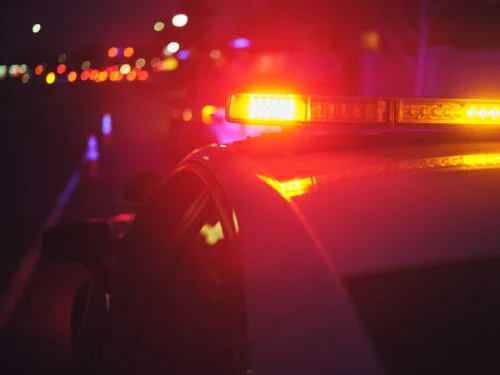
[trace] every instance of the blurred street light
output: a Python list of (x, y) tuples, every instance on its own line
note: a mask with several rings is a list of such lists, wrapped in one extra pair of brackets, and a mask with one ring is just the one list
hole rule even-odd
[(111, 47), (108, 51), (108, 56), (111, 58), (116, 57), (118, 54), (118, 48), (114, 47)]
[(70, 73), (69, 71), (67, 78), (69, 82), (73, 82), (76, 81), (77, 77), (77, 73), (75, 71), (71, 71)]
[(66, 70), (66, 65), (64, 64), (59, 64), (56, 69), (58, 74), (64, 74)]
[(124, 75), (128, 74), (131, 70), (131, 66), (128, 64), (123, 64), (120, 68), (120, 73)]
[(180, 47), (179, 43), (175, 42), (170, 42), (165, 48), (163, 52), (166, 56), (176, 53), (179, 49)]
[(46, 81), (49, 85), (54, 83), (55, 81), (55, 74), (53, 72), (49, 72), (46, 77)]
[(188, 59), (190, 55), (190, 51), (188, 50), (182, 50), (178, 52), (177, 57), (179, 60), (183, 60)]
[(178, 27), (183, 27), (187, 24), (188, 20), (188, 19), (187, 15), (183, 14), (175, 14), (177, 15), (173, 16), (172, 21), (173, 26)]
[(163, 22), (159, 21), (154, 24), (154, 30), (157, 32), (159, 32), (163, 30), (165, 26), (165, 24)]
[(141, 58), (137, 59), (135, 64), (136, 66), (141, 68), (145, 66), (146, 62), (144, 58)]
[(232, 40), (230, 44), (233, 48), (237, 49), (241, 49), (248, 48), (250, 45), (251, 44), (249, 39), (245, 38), (238, 38), (233, 40)]
[(134, 53), (134, 49), (131, 47), (127, 47), (126, 49), (125, 47), (124, 54), (123, 52), (124, 57), (131, 57)]
[(38, 24), (34, 24), (32, 28), (32, 32), (35, 34), (39, 33), (41, 29), (41, 25), (37, 23)]

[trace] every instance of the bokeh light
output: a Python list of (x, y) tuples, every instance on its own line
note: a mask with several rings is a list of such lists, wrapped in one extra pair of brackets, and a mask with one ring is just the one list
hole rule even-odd
[(183, 14), (176, 14), (172, 19), (172, 25), (176, 27), (182, 27), (186, 25), (188, 21), (188, 19), (187, 15)]
[(251, 44), (249, 39), (245, 38), (237, 38), (233, 40), (230, 43), (231, 46), (236, 49), (241, 49), (248, 48), (250, 45)]
[(101, 71), (98, 76), (98, 80), (101, 82), (107, 81), (106, 80), (108, 77), (108, 72), (106, 71)]
[(63, 74), (66, 70), (66, 65), (64, 64), (59, 64), (57, 67), (57, 73), (59, 74)]
[(128, 64), (123, 64), (120, 68), (120, 73), (124, 75), (128, 74), (131, 70), (131, 66)]
[(82, 72), (80, 77), (81, 77), (82, 82), (83, 81), (85, 81), (89, 79), (90, 73), (88, 70), (86, 70)]
[(141, 68), (145, 66), (146, 62), (144, 58), (141, 58), (137, 59), (135, 64), (136, 66)]
[(129, 72), (126, 76), (127, 80), (130, 81), (134, 81), (137, 75), (136, 71), (133, 70)]
[(21, 78), (22, 83), (25, 84), (29, 82), (30, 80), (30, 75), (28, 74), (23, 74)]
[(222, 54), (220, 50), (218, 49), (213, 49), (212, 51), (211, 49), (209, 56), (213, 59), (218, 59), (220, 58)]
[(0, 65), (0, 79), (1, 79), (5, 78), (7, 74), (7, 70), (8, 70), (6, 65)]
[(143, 81), (147, 80), (149, 76), (149, 75), (148, 71), (141, 71), (138, 75), (138, 80)]
[(64, 63), (67, 59), (67, 55), (65, 53), (61, 53), (61, 55), (60, 53), (57, 60), (59, 64), (60, 64)]
[(112, 71), (110, 74), (110, 80), (114, 82), (119, 80), (120, 76), (120, 72), (118, 71)]
[(34, 24), (32, 27), (32, 32), (35, 34), (39, 33), (41, 30), (41, 25), (37, 23), (38, 24)]
[(163, 52), (165, 56), (167, 56), (175, 53), (179, 50), (180, 46), (178, 42), (171, 42), (165, 47)]
[(77, 77), (77, 73), (74, 71), (72, 71), (68, 73), (68, 77), (67, 78), (69, 82), (72, 82), (76, 81)]
[(81, 67), (82, 71), (83, 69), (84, 71), (89, 69), (91, 64), (90, 61), (87, 60), (83, 62)]
[(109, 48), (108, 52), (108, 56), (111, 58), (113, 58), (117, 56), (118, 54), (118, 48), (114, 47), (110, 47), (112, 48)]
[(177, 69), (179, 63), (178, 62), (177, 58), (173, 57), (169, 57), (163, 61), (163, 69), (168, 71), (172, 71), (176, 69)]
[(26, 73), (28, 68), (26, 64), (21, 64), (19, 67), (19, 73), (22, 74)]
[(40, 64), (36, 66), (34, 70), (35, 75), (39, 75), (43, 73), (44, 68), (42, 64)]
[(161, 60), (158, 58), (156, 57), (152, 59), (150, 65), (151, 63), (151, 67), (156, 68), (157, 68), (160, 63)]
[(55, 81), (56, 76), (55, 75), (53, 72), (49, 72), (46, 76), (46, 83), (49, 84), (49, 85), (54, 83)]
[(154, 24), (154, 30), (158, 32), (162, 31), (164, 29), (165, 25), (163, 22), (159, 21)]
[(180, 60), (184, 60), (189, 58), (190, 54), (191, 53), (187, 50), (182, 50), (178, 52), (177, 57)]
[(14, 64), (14, 65), (9, 66), (9, 75), (12, 77), (18, 75), (19, 75), (19, 69), (18, 65)]
[(124, 57), (129, 57), (133, 56), (134, 52), (134, 48), (130, 47), (127, 47), (125, 48), (123, 53)]
[(188, 108), (183, 111), (182, 116), (183, 120), (186, 121), (186, 122), (191, 120), (193, 116), (192, 111), (190, 108)]

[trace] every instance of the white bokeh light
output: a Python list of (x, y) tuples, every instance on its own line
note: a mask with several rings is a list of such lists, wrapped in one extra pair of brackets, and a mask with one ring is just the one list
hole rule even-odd
[(176, 14), (172, 19), (172, 25), (176, 27), (183, 27), (187, 24), (188, 20), (188, 19), (187, 15), (183, 14)]
[(164, 54), (168, 56), (169, 55), (174, 54), (179, 50), (180, 46), (178, 42), (170, 42), (165, 48), (163, 52), (164, 52)]

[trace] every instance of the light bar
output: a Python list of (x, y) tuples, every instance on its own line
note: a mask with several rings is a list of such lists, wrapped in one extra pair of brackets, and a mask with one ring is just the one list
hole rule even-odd
[(500, 100), (407, 98), (398, 99), (316, 96), (308, 96), (284, 94), (263, 94), (244, 93), (232, 95), (228, 102), (228, 111), (226, 111), (226, 121), (245, 124), (282, 125), (287, 124), (298, 125), (304, 123), (326, 123), (349, 126), (360, 125), (379, 127), (425, 127), (429, 128), (458, 126), (483, 128), (500, 127)]
[(298, 95), (282, 94), (233, 94), (230, 99), (228, 106), (227, 117), (228, 121), (242, 123), (271, 123), (302, 122), (307, 120), (307, 97)]
[(449, 125), (500, 125), (500, 100), (438, 99), (401, 99), (396, 102), (396, 109), (395, 120), (396, 124), (427, 124), (432, 125), (436, 124)]
[(314, 122), (356, 123), (363, 124), (369, 123), (374, 124), (388, 124), (390, 119), (389, 112), (389, 100), (374, 98), (345, 98), (315, 97), (310, 97), (310, 116), (309, 121)]
[(390, 119), (389, 100), (374, 98), (340, 98), (323, 96), (308, 96), (284, 94), (264, 94), (243, 93), (232, 95), (228, 102), (227, 121), (239, 123), (266, 124), (279, 125), (287, 123), (320, 122), (374, 124), (388, 124)]

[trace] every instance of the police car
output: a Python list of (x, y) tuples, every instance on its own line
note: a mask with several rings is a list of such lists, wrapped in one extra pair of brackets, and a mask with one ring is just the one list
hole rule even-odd
[[(52, 228), (44, 235), (43, 250), (48, 259), (80, 261), (95, 273), (75, 340), (76, 356), (94, 371), (98, 368), (115, 373), (168, 374), (487, 374), (499, 372), (500, 297), (500, 101), (397, 98), (344, 98), (246, 92), (230, 96), (226, 114), (228, 121), (282, 127), (281, 132), (226, 145), (215, 144), (196, 150), (180, 162), (171, 175), (146, 200), (121, 239), (112, 238), (107, 222), (90, 222)], [(74, 247), (67, 247), (69, 231)]]

